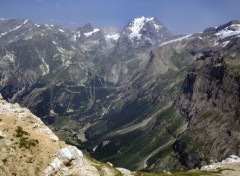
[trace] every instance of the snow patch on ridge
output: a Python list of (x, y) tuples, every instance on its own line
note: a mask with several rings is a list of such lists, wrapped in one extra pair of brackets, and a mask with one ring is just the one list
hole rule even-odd
[(79, 38), (81, 35), (82, 34), (78, 31), (76, 34), (76, 38), (77, 36)]
[(235, 35), (239, 35), (240, 33), (240, 24), (234, 24), (230, 25), (229, 27), (227, 27), (220, 31), (215, 34), (216, 35), (220, 37), (221, 38), (229, 37)]
[(83, 34), (87, 37), (89, 37), (95, 33), (101, 30), (99, 29), (95, 28), (97, 29), (94, 29), (93, 31), (85, 33)]
[(182, 41), (182, 40), (190, 38), (192, 35), (191, 33), (190, 35), (188, 35), (175, 39), (165, 42), (159, 45), (160, 47), (168, 44), (180, 41)]
[(61, 29), (57, 29), (61, 32), (65, 32), (65, 31)]
[(116, 40), (117, 41), (119, 39), (120, 35), (119, 33), (115, 34), (109, 34), (104, 37), (108, 40)]
[(71, 40), (73, 41), (77, 41), (78, 40), (76, 39), (81, 37), (81, 35), (80, 31), (78, 31), (72, 36)]
[(1, 33), (0, 37), (1, 37), (7, 34), (9, 32), (3, 32), (5, 33)]
[(153, 24), (156, 29), (158, 30), (162, 28), (162, 26), (160, 25), (158, 25), (154, 23), (155, 24)]
[(226, 41), (222, 43), (221, 46), (224, 47), (228, 45), (230, 41)]
[[(18, 26), (17, 26), (9, 31), (7, 32), (2, 33), (0, 36), (0, 38), (5, 35), (9, 33), (17, 30), (29, 21), (30, 20), (25, 20), (23, 23)], [(16, 38), (18, 37), (17, 35)]]
[(77, 38), (76, 34), (75, 36), (74, 34), (71, 39), (71, 40), (76, 42)]
[(21, 27), (23, 27), (21, 26), (25, 24), (29, 21), (27, 20), (25, 20), (22, 24), (18, 26), (11, 30), (11, 32), (17, 30)]

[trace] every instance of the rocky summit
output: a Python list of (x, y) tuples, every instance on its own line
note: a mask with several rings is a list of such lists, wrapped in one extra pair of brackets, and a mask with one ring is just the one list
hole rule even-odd
[[(87, 152), (93, 157), (104, 162), (110, 162), (117, 167), (156, 173), (189, 170), (218, 162), (232, 155), (239, 156), (240, 147), (239, 142), (239, 78), (240, 74), (239, 70), (240, 22), (235, 20), (214, 28), (210, 27), (199, 33), (182, 36), (174, 36), (160, 21), (153, 17), (139, 17), (132, 20), (119, 32), (110, 32), (87, 24), (74, 30), (58, 26), (46, 24), (34, 24), (28, 20), (0, 20), (0, 91), (4, 99), (11, 103), (17, 103), (27, 108), (47, 125), (41, 132), (50, 137), (57, 137), (48, 129), (50, 128), (60, 139)], [(14, 125), (9, 132), (2, 130), (3, 141), (7, 151), (17, 152), (23, 150), (24, 155), (18, 156), (26, 159), (26, 164), (18, 171), (24, 173), (27, 167), (39, 159), (41, 171), (60, 174), (76, 167), (81, 170), (81, 165), (74, 166), (69, 164), (85, 162), (83, 154), (78, 150), (54, 139), (50, 139), (47, 143), (40, 140), (49, 140), (45, 137), (38, 137), (37, 130), (33, 130), (35, 122), (29, 125), (21, 126), (26, 120), (24, 113), (16, 111), (21, 116), (14, 121), (11, 117), (15, 113), (14, 108), (8, 108), (9, 118), (2, 118), (2, 123)], [(43, 158), (33, 157), (29, 165), (27, 161), (31, 158), (29, 153), (34, 150), (45, 150), (43, 143), (50, 146), (47, 157)], [(94, 174), (100, 172), (92, 160), (88, 164)], [(15, 170), (13, 165), (8, 167), (2, 167), (5, 174)], [(119, 172), (114, 169), (103, 164), (102, 173), (106, 168), (112, 173)], [(3, 107), (10, 106), (7, 102), (2, 101)], [(5, 141), (4, 135), (14, 136)], [(10, 163), (3, 158), (2, 165)], [(16, 149), (12, 149), (9, 144), (14, 144)], [(43, 125), (39, 119), (37, 123)], [(10, 123), (3, 122), (8, 119)]]
[(147, 42), (153, 44), (157, 43), (161, 43), (170, 39), (173, 38), (173, 34), (157, 19), (153, 17), (146, 17), (142, 16), (134, 19), (129, 22), (124, 28), (121, 33), (120, 38), (121, 36), (120, 40), (126, 40), (133, 46), (146, 45)]

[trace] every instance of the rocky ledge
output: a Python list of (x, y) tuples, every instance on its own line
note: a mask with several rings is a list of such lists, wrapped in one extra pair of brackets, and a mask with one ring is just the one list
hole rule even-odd
[(227, 176), (239, 176), (240, 174), (240, 159), (239, 157), (235, 155), (232, 155), (226, 159), (221, 161), (222, 162), (213, 163), (209, 165), (204, 166), (200, 169), (203, 171), (219, 171), (221, 172), (216, 175)]
[(31, 113), (28, 109), (20, 107), (18, 104), (11, 104), (1, 98), (0, 99), (0, 153), (1, 151), (0, 160), (0, 176), (24, 175), (26, 176), (39, 175), (50, 176), (54, 175), (61, 176), (67, 175), (96, 176), (105, 175), (103, 176), (126, 175), (131, 175), (131, 172), (126, 173), (122, 173), (117, 169), (113, 168), (110, 164), (104, 164), (84, 155), (80, 150), (73, 146), (68, 145), (58, 139), (58, 137), (37, 117)]

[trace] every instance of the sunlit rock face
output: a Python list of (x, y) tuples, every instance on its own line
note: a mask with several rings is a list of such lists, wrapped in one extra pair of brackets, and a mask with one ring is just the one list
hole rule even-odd
[(18, 175), (42, 175), (46, 176), (55, 175), (72, 175), (70, 174), (89, 176), (89, 175), (98, 176), (102, 175), (109, 176), (113, 176), (119, 174), (119, 171), (109, 165), (101, 163), (86, 157), (80, 150), (73, 146), (68, 145), (64, 142), (59, 140), (57, 136), (46, 126), (43, 123), (39, 118), (34, 115), (26, 108), (22, 108), (17, 104), (11, 104), (1, 98), (0, 103), (0, 137), (1, 155), (0, 170), (1, 176)]

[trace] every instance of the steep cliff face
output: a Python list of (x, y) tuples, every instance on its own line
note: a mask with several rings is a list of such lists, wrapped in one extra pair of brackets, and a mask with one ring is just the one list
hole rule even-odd
[(198, 58), (186, 75), (180, 92), (175, 103), (176, 107), (180, 109), (181, 114), (188, 120), (188, 127), (180, 140), (185, 144), (188, 151), (194, 151), (197, 157), (202, 161), (216, 160), (218, 161), (232, 154), (239, 155), (239, 107), (240, 107), (239, 100), (239, 89), (240, 91), (239, 82), (239, 52), (236, 48), (236, 45), (239, 46), (239, 40), (238, 38), (233, 41), (234, 43), (225, 49), (218, 52), (212, 53)]

